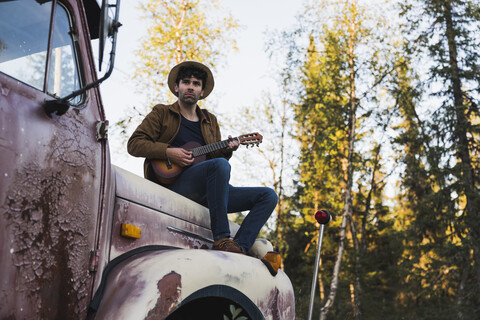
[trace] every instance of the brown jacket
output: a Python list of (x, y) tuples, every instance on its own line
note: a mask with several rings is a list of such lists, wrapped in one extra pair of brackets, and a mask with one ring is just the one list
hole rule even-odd
[[(153, 109), (145, 118), (132, 135), (129, 140), (127, 146), (128, 153), (136, 157), (146, 157), (144, 165), (144, 174), (146, 178), (150, 178), (149, 171), (150, 163), (151, 159), (166, 159), (166, 150), (179, 132), (181, 122), (181, 118), (178, 101), (171, 105), (167, 105), (157, 104)], [(206, 110), (202, 110), (197, 105), (197, 113), (200, 119), (202, 134), (206, 144), (210, 144), (221, 140), (220, 129), (216, 117)], [(220, 150), (207, 155), (211, 158), (215, 158), (222, 157), (228, 159), (232, 156), (232, 152)]]

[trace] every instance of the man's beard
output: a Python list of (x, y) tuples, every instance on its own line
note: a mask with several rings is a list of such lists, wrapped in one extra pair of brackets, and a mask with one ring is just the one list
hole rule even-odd
[(199, 98), (193, 93), (184, 93), (181, 98), (182, 102), (190, 104), (194, 104), (198, 102)]

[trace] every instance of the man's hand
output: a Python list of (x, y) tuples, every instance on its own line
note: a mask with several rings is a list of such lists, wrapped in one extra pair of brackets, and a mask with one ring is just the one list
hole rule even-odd
[(234, 139), (233, 140), (231, 135), (229, 135), (228, 138), (230, 140), (228, 144), (227, 150), (230, 151), (236, 151), (238, 148), (240, 144), (238, 140)]
[(180, 166), (181, 167), (185, 167), (190, 165), (193, 164), (194, 160), (193, 155), (192, 157), (192, 152), (182, 148), (167, 148), (166, 153), (168, 159), (172, 162)]

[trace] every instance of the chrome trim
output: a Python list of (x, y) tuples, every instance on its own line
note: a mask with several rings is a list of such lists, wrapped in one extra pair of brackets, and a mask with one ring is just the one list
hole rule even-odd
[(194, 233), (181, 229), (171, 226), (167, 226), (167, 230), (175, 232), (191, 237), (211, 243), (215, 242), (213, 241), (215, 240), (210, 239)]

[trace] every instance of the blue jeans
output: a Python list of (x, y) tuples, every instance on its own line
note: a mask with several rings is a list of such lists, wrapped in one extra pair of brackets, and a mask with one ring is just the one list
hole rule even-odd
[(263, 226), (266, 222), (275, 208), (278, 200), (278, 196), (273, 189), (265, 187), (234, 187), (229, 184), (231, 167), (228, 161), (223, 158), (215, 158), (197, 164), (185, 170), (173, 184), (167, 186), (169, 189), (182, 195), (208, 208), (210, 213), (211, 223), (211, 229), (215, 240), (227, 237), (230, 237), (230, 232), (227, 213), (242, 212), (240, 211), (251, 210), (245, 218), (234, 238), (246, 253), (249, 251)]

